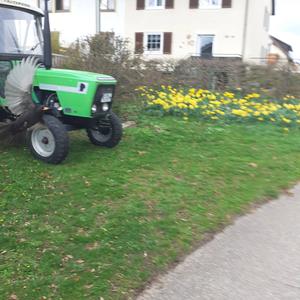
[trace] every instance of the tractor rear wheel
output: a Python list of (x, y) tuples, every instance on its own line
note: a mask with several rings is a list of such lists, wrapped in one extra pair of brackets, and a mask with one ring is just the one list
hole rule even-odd
[(112, 148), (118, 145), (122, 137), (122, 124), (120, 120), (112, 111), (106, 118), (102, 119), (95, 120), (90, 128), (87, 129), (87, 134), (91, 142), (92, 143), (97, 146), (102, 146)]
[(28, 131), (27, 138), (27, 143), (32, 154), (38, 159), (50, 164), (59, 164), (65, 159), (68, 154), (69, 148), (69, 139), (68, 134), (64, 126), (58, 119), (53, 116), (49, 115), (44, 115), (41, 122), (35, 125)]

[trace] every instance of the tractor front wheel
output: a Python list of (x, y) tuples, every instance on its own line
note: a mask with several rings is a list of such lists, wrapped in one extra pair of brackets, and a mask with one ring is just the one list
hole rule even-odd
[(38, 159), (50, 164), (58, 164), (62, 162), (66, 157), (68, 153), (69, 149), (69, 139), (68, 134), (64, 126), (58, 119), (53, 116), (49, 115), (44, 115), (41, 122), (36, 124), (28, 131), (27, 138), (27, 143), (32, 154)]
[(91, 142), (92, 143), (97, 146), (102, 146), (112, 148), (118, 145), (122, 137), (122, 125), (120, 120), (117, 115), (112, 112), (106, 117), (107, 118), (94, 120), (94, 121), (90, 128), (87, 129), (87, 134)]

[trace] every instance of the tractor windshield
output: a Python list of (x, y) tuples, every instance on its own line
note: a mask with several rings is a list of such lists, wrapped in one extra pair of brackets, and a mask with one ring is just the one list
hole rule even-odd
[(5, 7), (0, 7), (0, 54), (14, 54), (39, 55), (43, 55), (43, 41), (42, 28), (41, 17), (26, 11), (13, 8)]

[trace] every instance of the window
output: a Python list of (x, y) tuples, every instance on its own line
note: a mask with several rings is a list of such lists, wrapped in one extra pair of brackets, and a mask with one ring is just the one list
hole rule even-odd
[(222, 0), (200, 0), (200, 8), (207, 9), (221, 8), (222, 6)]
[(70, 0), (56, 0), (55, 3), (55, 7), (56, 5), (55, 10), (58, 11), (69, 11), (70, 9)]
[(160, 9), (165, 8), (165, 0), (146, 0), (146, 8), (149, 9)]
[[(51, 0), (49, 1), (48, 2), (48, 6), (49, 12), (65, 12), (70, 11), (70, 0), (57, 0), (53, 1)], [(45, 8), (45, 4), (44, 0), (39, 0), (39, 6), (43, 11)]]
[(213, 54), (213, 46), (214, 36), (212, 35), (198, 35), (198, 49), (197, 54), (202, 57), (207, 58), (211, 58)]
[(43, 52), (43, 44), (42, 27), (41, 20), (35, 16), (35, 15), (22, 10), (14, 9), (10, 7), (0, 7), (0, 53), (4, 54), (35, 55), (41, 55)]
[(173, 36), (172, 32), (150, 33), (136, 32), (135, 35), (135, 53), (140, 54), (145, 52), (147, 54), (164, 54), (168, 55), (172, 53), (172, 44)]
[(145, 48), (146, 52), (152, 52), (161, 53), (162, 51), (162, 34), (160, 33), (151, 34), (153, 33), (149, 34), (147, 34), (145, 35), (146, 39), (146, 43)]
[(212, 9), (227, 8), (231, 8), (232, 6), (232, 0), (190, 0), (189, 3), (190, 10), (191, 9), (198, 9), (199, 7), (202, 9)]
[(115, 9), (115, 0), (100, 0), (100, 10), (103, 11), (114, 11)]

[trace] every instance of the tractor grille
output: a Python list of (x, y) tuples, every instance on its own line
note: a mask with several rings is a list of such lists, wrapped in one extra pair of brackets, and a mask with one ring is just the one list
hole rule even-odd
[[(115, 91), (115, 86), (113, 85), (106, 85), (104, 86), (99, 86), (95, 95), (94, 102), (93, 104), (97, 106), (97, 113), (99, 113), (103, 112), (103, 104), (108, 103), (110, 110), (112, 106), (112, 103)], [(111, 101), (108, 101), (110, 97), (111, 94)]]

